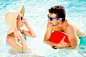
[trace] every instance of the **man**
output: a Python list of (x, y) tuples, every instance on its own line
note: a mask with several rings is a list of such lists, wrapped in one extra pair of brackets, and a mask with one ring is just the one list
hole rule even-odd
[[(81, 29), (77, 26), (77, 24), (70, 20), (65, 19), (65, 13), (66, 13), (64, 7), (60, 6), (59, 4), (58, 6), (54, 6), (54, 7), (52, 7), (49, 9), (49, 14), (48, 14), (48, 24), (47, 24), (47, 31), (46, 31), (44, 39), (47, 44), (51, 45), (53, 47), (62, 49), (61, 48), (75, 48), (77, 46), (78, 43), (77, 42), (78, 40), (77, 40), (77, 35), (79, 37), (83, 36), (83, 35), (85, 35), (86, 33), (86, 32)], [(59, 44), (54, 43), (54, 42), (50, 41), (50, 36), (51, 36), (52, 31), (62, 31), (65, 32), (68, 35), (69, 43), (64, 42), (64, 40), (62, 40)], [(60, 47), (60, 46), (65, 46), (65, 47)], [(63, 39), (66, 37), (63, 37)], [(70, 45), (69, 47), (68, 45)], [(66, 46), (65, 45), (66, 45)]]

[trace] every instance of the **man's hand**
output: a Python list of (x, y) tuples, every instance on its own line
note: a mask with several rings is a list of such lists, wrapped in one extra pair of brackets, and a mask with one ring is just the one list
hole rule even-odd
[(57, 48), (62, 49), (68, 47), (69, 47), (69, 43), (64, 42), (65, 36), (64, 36), (62, 40), (60, 41), (61, 42), (56, 45), (58, 46), (51, 46), (52, 48), (57, 49)]
[(60, 41), (61, 42), (56, 45), (60, 47), (69, 46), (69, 43), (64, 42), (65, 36), (64, 36), (62, 40)]

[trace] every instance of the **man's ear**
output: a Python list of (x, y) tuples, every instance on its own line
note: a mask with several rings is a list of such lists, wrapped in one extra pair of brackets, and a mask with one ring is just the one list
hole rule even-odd
[(60, 23), (62, 20), (62, 18), (60, 18), (59, 21)]

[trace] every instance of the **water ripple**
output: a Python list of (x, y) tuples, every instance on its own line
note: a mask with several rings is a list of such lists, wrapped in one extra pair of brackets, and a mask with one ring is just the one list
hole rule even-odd
[[(0, 49), (1, 47), (0, 51), (5, 51), (5, 52), (0, 52), (1, 53), (2, 53), (2, 55), (0, 54), (2, 56), (6, 55), (8, 53), (5, 53), (6, 51), (7, 52), (9, 47), (5, 45), (6, 43), (6, 38), (7, 32), (10, 26), (10, 24), (9, 26), (6, 22), (5, 24), (5, 15), (8, 11), (8, 10), (12, 9), (13, 10), (19, 10), (20, 7), (22, 7), (20, 6), (24, 4), (25, 6), (25, 17), (30, 25), (33, 29), (35, 32), (37, 36), (36, 38), (28, 37), (27, 36), (28, 40), (27, 43), (29, 47), (33, 52), (34, 54), (39, 55), (43, 55), (49, 57), (65, 57), (63, 56), (70, 57), (82, 57), (82, 55), (77, 51), (79, 50), (74, 50), (62, 49), (64, 50), (60, 49), (56, 49), (58, 50), (53, 49), (48, 45), (43, 42), (45, 33), (46, 31), (47, 23), (48, 17), (47, 19), (48, 9), (51, 8), (53, 6), (60, 5), (64, 6), (66, 10), (66, 18), (72, 20), (78, 24), (83, 30), (86, 30), (85, 27), (86, 29), (86, 25), (84, 24), (86, 24), (85, 20), (86, 16), (85, 17), (86, 13), (86, 1), (84, 0), (60, 0), (61, 1), (55, 0), (5, 0), (2, 2), (0, 2), (0, 14), (1, 12), (0, 17), (0, 40), (1, 38), (0, 43)], [(82, 52), (82, 54), (86, 54), (84, 53)], [(26, 28), (25, 26), (24, 28)], [(2, 45), (3, 43), (3, 47)], [(10, 54), (7, 55), (8, 56)]]

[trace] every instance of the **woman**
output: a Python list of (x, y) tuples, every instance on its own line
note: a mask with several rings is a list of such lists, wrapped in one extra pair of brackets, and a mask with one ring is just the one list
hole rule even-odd
[[(6, 13), (5, 18), (6, 24), (7, 22), (10, 26), (11, 24), (11, 26), (8, 31), (7, 34), (7, 39), (6, 40), (7, 44), (11, 45), (12, 46), (18, 50), (16, 51), (21, 51), (21, 52), (26, 50), (27, 48), (28, 50), (28, 47), (25, 40), (26, 40), (26, 36), (35, 37), (36, 37), (35, 33), (34, 32), (30, 26), (27, 21), (24, 17), (25, 9), (24, 5), (20, 8), (21, 9), (17, 11), (13, 10), (10, 10)], [(28, 31), (23, 29), (24, 28), (22, 28), (25, 23), (26, 28), (27, 26)]]

